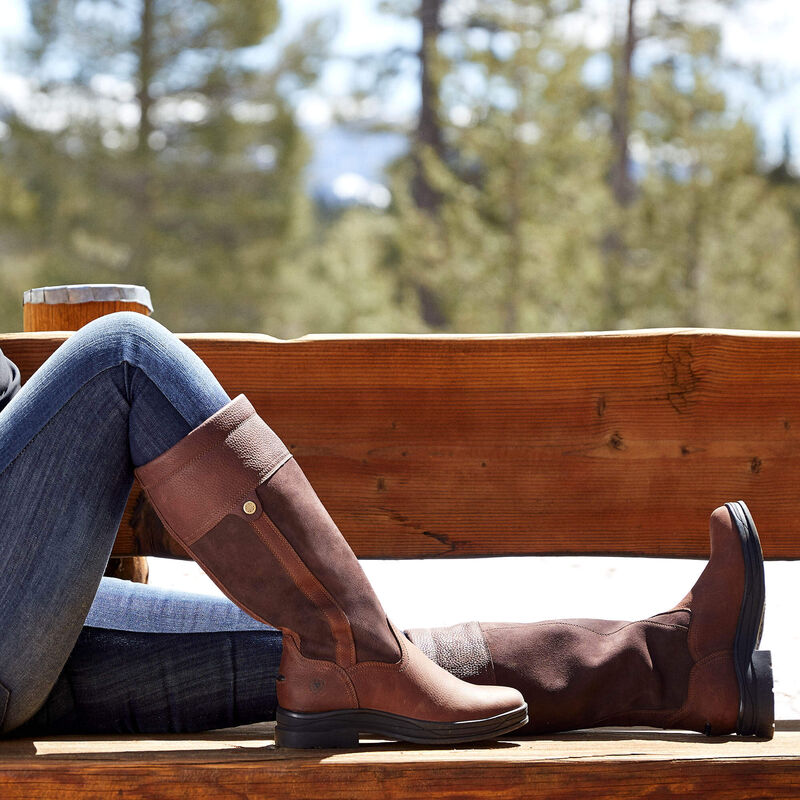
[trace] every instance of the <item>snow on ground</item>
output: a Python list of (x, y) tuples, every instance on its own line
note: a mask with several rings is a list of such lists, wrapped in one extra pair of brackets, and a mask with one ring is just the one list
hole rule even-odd
[[(363, 565), (391, 619), (401, 628), (442, 625), (471, 620), (494, 621), (531, 621), (556, 618), (585, 617), (628, 620), (642, 618), (670, 608), (684, 596), (702, 570), (705, 562), (688, 560), (587, 557), (506, 557), (489, 559), (386, 561), (364, 561)], [(800, 629), (792, 622), (800, 574), (799, 562), (770, 562), (765, 565), (767, 593), (765, 623), (761, 648), (772, 650), (775, 684), (776, 717), (780, 719), (800, 719)], [(204, 593), (222, 594), (194, 562), (150, 558), (150, 584)]]

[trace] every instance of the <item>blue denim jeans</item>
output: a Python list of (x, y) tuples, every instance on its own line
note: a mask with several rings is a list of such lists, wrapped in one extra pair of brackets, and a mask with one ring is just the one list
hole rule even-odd
[(153, 587), (103, 576), (77, 643), (43, 705), (29, 720), (12, 731), (11, 736), (117, 733), (184, 733), (274, 719), (277, 704), (275, 684), (281, 657), (281, 633), (249, 616), (226, 598)]
[(280, 655), (280, 633), (250, 618), (227, 599), (160, 590), (102, 577), (132, 483), (133, 469), (165, 451), (230, 400), (203, 361), (157, 321), (132, 312), (118, 312), (93, 321), (71, 336), (32, 376), (0, 415), (0, 733), (123, 731), (180, 732), (268, 719), (274, 714), (274, 682)]

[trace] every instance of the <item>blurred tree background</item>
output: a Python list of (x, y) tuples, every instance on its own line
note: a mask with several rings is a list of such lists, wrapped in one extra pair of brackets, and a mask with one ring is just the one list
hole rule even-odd
[[(305, 177), (314, 146), (298, 120), (297, 101), (341, 55), (331, 51), (336, 21), (327, 17), (309, 22), (293, 37), (281, 36), (278, 0), (26, 0), (31, 32), (24, 42), (4, 50), (2, 68), (24, 87), (25, 101), (0, 105), (0, 306), (4, 331), (21, 328), (21, 295), (25, 288), (64, 283), (141, 283), (152, 291), (156, 318), (175, 331), (259, 331), (286, 338), (310, 332), (497, 332), (606, 329), (682, 325), (780, 329), (800, 327), (800, 186), (788, 141), (781, 163), (767, 163), (756, 125), (733, 107), (724, 89), (727, 80), (765, 92), (758, 67), (730, 62), (721, 49), (721, 22), (742, 5), (734, 0), (609, 0), (615, 34), (602, 46), (575, 34), (574, 20), (584, 12), (583, 0), (387, 0), (379, 5), (386, 18), (416, 26), (419, 46), (360, 55), (348, 71), (347, 109), (335, 122), (367, 136), (392, 135), (404, 145), (387, 161), (377, 201), (338, 204), (312, 192)], [(408, 79), (416, 85), (417, 105), (408, 118), (387, 113)]]

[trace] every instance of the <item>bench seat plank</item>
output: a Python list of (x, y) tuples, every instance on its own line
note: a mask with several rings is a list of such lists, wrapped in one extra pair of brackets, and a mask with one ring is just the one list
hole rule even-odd
[(0, 795), (5, 800), (76, 800), (80, 798), (215, 798), (325, 798), (349, 800), (379, 796), (387, 799), (438, 798), (614, 798), (659, 797), (706, 798), (713, 786), (713, 797), (732, 799), (796, 797), (800, 781), (800, 725), (785, 721), (771, 742), (640, 729), (633, 732), (608, 729), (492, 744), (444, 749), (373, 743), (352, 751), (296, 751), (274, 748), (272, 722), (189, 735), (94, 737), (57, 737), (0, 741)]
[[(359, 557), (394, 558), (540, 554), (613, 554), (704, 558), (708, 556), (707, 517), (723, 501), (745, 498), (754, 513), (768, 559), (800, 558), (797, 518), (800, 496), (800, 335), (785, 333), (669, 329), (599, 334), (478, 336), (313, 336), (287, 342), (256, 334), (181, 334), (181, 338), (209, 364), (231, 396), (243, 391), (291, 449)], [(28, 375), (65, 337), (64, 333), (2, 334), (0, 346)], [(159, 554), (154, 538), (130, 526), (136, 497), (131, 498), (113, 554)]]

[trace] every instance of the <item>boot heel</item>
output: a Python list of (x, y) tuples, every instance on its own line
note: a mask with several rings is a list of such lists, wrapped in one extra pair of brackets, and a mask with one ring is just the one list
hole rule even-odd
[(286, 711), (279, 708), (276, 713), (275, 746), (300, 749), (325, 748), (353, 748), (359, 746), (359, 732), (336, 718), (336, 712), (310, 713), (306, 714)]
[(756, 736), (772, 740), (774, 733), (774, 702), (771, 651), (754, 651), (751, 662), (755, 697), (755, 713), (752, 734)]

